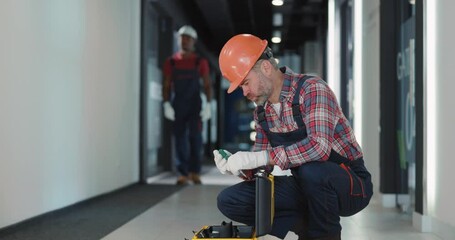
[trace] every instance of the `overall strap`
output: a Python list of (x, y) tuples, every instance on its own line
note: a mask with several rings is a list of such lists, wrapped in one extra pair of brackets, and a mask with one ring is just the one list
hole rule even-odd
[(259, 125), (263, 128), (265, 132), (269, 132), (269, 128), (265, 118), (265, 111), (263, 106), (261, 105), (257, 107), (257, 111), (258, 121)]
[(299, 128), (303, 127), (305, 126), (302, 115), (300, 111), (300, 105), (299, 101), (300, 97), (300, 92), (303, 85), (306, 81), (308, 79), (312, 77), (308, 75), (304, 75), (306, 76), (304, 77), (298, 81), (296, 90), (292, 103), (292, 112), (294, 120), (297, 124)]

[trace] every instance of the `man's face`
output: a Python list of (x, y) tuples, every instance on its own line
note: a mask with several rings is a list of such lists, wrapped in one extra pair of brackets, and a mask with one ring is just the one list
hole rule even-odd
[(263, 74), (260, 69), (252, 69), (245, 78), (245, 80), (239, 85), (242, 89), (244, 96), (251, 101), (255, 102), (257, 106), (258, 105), (263, 105), (267, 101), (270, 96), (272, 92), (272, 81)]
[(180, 48), (184, 51), (189, 52), (187, 51), (192, 51), (195, 43), (195, 40), (191, 37), (187, 35), (180, 35), (179, 42)]

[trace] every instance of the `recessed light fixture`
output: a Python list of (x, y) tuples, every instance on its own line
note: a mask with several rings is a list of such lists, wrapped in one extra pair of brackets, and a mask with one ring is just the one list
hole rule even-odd
[(284, 2), (283, 0), (272, 0), (272, 4), (275, 6), (282, 6)]
[(274, 43), (280, 43), (281, 41), (281, 31), (277, 30), (276, 29), (273, 33), (273, 36), (271, 40)]

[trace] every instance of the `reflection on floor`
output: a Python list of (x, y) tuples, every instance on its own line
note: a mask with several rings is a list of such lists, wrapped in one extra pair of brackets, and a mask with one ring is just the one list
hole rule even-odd
[[(202, 177), (203, 185), (190, 185), (177, 192), (105, 237), (104, 240), (122, 240), (126, 239), (133, 240), (178, 240), (191, 239), (194, 231), (199, 230), (202, 226), (219, 224), (223, 221), (229, 221), (216, 209), (216, 196), (224, 187), (240, 181), (237, 177), (220, 175), (215, 167), (207, 170)], [(362, 212), (351, 217), (342, 219), (342, 239), (370, 240), (442, 240), (433, 234), (419, 232), (412, 227), (411, 217), (407, 214), (400, 213), (397, 209), (383, 209), (379, 203), (373, 200), (370, 205)], [(150, 184), (175, 184), (175, 177), (171, 174), (164, 174), (150, 180)], [(289, 232), (285, 240), (297, 240), (295, 234)]]

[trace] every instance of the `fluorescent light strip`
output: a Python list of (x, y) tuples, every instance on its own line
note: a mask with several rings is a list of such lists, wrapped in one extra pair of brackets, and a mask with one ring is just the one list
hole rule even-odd
[(423, 2), (426, 4), (425, 10), (424, 31), (424, 65), (426, 70), (424, 82), (426, 91), (425, 96), (426, 112), (425, 116), (426, 128), (426, 140), (425, 145), (426, 153), (426, 157), (425, 161), (426, 165), (426, 192), (424, 189), (426, 204), (424, 207), (424, 214), (427, 215), (434, 213), (435, 203), (435, 197), (436, 183), (435, 177), (437, 153), (436, 152), (437, 141), (436, 132), (437, 134), (436, 123), (437, 110), (436, 101), (436, 85), (437, 81), (436, 62), (436, 31), (437, 27), (436, 18), (436, 4), (434, 0), (427, 0)]
[(354, 129), (356, 133), (356, 137), (360, 145), (362, 145), (362, 131), (363, 99), (362, 100), (363, 94), (362, 95), (363, 88), (362, 84), (363, 78), (362, 79), (363, 70), (362, 72), (363, 62), (362, 56), (363, 48), (363, 9), (363, 0), (358, 0), (354, 2), (354, 62), (353, 69), (354, 91)]
[(328, 53), (327, 60), (327, 80), (331, 88), (333, 88), (333, 84), (335, 77), (335, 66), (336, 68), (335, 61), (335, 21), (336, 17), (335, 12), (335, 0), (329, 0), (328, 5), (328, 24), (327, 43), (328, 41), (327, 48)]

